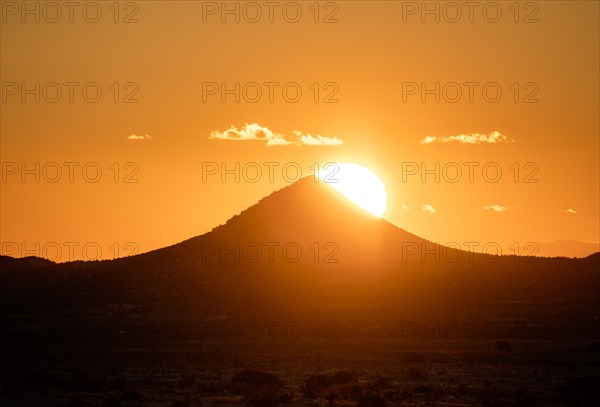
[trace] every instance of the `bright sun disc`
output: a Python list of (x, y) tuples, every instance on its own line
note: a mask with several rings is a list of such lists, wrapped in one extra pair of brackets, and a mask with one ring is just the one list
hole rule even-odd
[(351, 163), (338, 163), (334, 164), (325, 165), (323, 169), (318, 171), (317, 175), (319, 179), (332, 187), (354, 203), (377, 217), (381, 217), (386, 210), (387, 196), (384, 184), (376, 174), (369, 169), (357, 164)]

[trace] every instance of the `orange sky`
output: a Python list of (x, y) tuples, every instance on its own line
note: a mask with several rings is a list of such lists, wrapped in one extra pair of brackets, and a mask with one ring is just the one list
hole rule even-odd
[[(308, 176), (312, 163), (351, 161), (370, 167), (383, 179), (388, 191), (387, 220), (417, 235), (438, 242), (520, 242), (571, 239), (590, 242), (600, 241), (599, 196), (599, 2), (522, 2), (516, 9), (511, 2), (478, 2), (471, 14), (463, 3), (428, 2), (426, 15), (421, 2), (363, 1), (319, 2), (275, 2), (271, 11), (265, 2), (238, 3), (239, 24), (234, 13), (222, 15), (222, 2), (180, 1), (122, 2), (117, 10), (111, 2), (77, 2), (72, 11), (59, 1), (60, 10), (43, 2), (16, 2), (2, 1), (0, 77), (2, 84), (0, 124), (1, 142), (0, 250), (18, 257), (57, 243), (63, 250), (61, 260), (83, 257), (82, 246), (93, 259), (95, 247), (100, 247), (104, 258), (127, 254), (165, 246), (210, 230), (277, 189), (288, 186), (297, 166)], [(286, 145), (267, 145), (266, 140), (217, 140), (210, 135), (256, 123)], [(264, 173), (255, 183), (242, 175), (238, 184), (230, 174), (223, 183), (219, 175), (202, 174), (213, 162), (251, 170), (256, 162)], [(307, 145), (311, 140), (317, 143), (338, 139), (343, 145)], [(421, 163), (438, 174), (421, 176)], [(265, 163), (277, 163), (272, 181)], [(223, 87), (233, 90), (239, 82), (239, 93), (223, 93)], [(499, 167), (502, 173), (497, 182), (491, 182)], [(92, 182), (98, 168), (103, 172), (97, 182)], [(34, 171), (24, 176), (23, 166)], [(292, 103), (299, 88), (302, 96)], [(428, 204), (436, 214), (423, 210)], [(493, 104), (498, 89), (503, 93)], [(94, 104), (98, 88), (102, 93)]]

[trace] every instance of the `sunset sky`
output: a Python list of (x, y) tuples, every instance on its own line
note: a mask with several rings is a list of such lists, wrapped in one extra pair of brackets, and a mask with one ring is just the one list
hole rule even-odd
[[(549, 242), (557, 240), (600, 241), (599, 2), (587, 1), (480, 2), (471, 9), (462, 3), (429, 2), (425, 11), (422, 2), (364, 1), (314, 2), (227, 2), (190, 1), (108, 2), (77, 2), (73, 9), (50, 7), (43, 2), (3, 2), (0, 30), (1, 139), (0, 253), (16, 256), (41, 255), (41, 247), (54, 241), (63, 249), (61, 261), (68, 260), (68, 247), (75, 247), (73, 257), (82, 259), (82, 247), (93, 241), (101, 248), (103, 259), (127, 254), (163, 247), (206, 232), (273, 192), (294, 182), (298, 167), (304, 176), (328, 162), (355, 162), (376, 171), (387, 188), (388, 206), (383, 218), (407, 231), (436, 242)], [(221, 162), (232, 171), (239, 165), (239, 183), (230, 172), (222, 183)]]

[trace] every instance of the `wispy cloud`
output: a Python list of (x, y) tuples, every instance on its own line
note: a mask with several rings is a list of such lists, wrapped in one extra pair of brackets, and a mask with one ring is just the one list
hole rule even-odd
[(435, 214), (437, 213), (435, 208), (431, 205), (430, 204), (426, 204), (422, 206), (422, 210), (427, 213), (431, 214)]
[(573, 214), (577, 213), (576, 212), (576, 211), (570, 208), (566, 210), (566, 213)]
[(305, 134), (300, 131), (295, 130), (293, 133), (295, 137), (299, 138), (301, 144), (310, 145), (338, 145), (343, 144), (343, 141), (335, 137), (326, 137), (319, 135), (313, 136), (309, 134)]
[(497, 212), (504, 212), (508, 209), (504, 206), (498, 205), (487, 205), (483, 207), (486, 210), (491, 210)]
[(412, 209), (413, 208), (405, 204), (402, 204), (401, 208), (405, 210), (407, 210), (411, 211)]
[(243, 141), (252, 140), (265, 141), (267, 146), (294, 145), (327, 146), (342, 145), (343, 141), (336, 137), (326, 137), (319, 135), (314, 136), (297, 130), (293, 130), (292, 135), (285, 135), (271, 131), (271, 130), (256, 123), (249, 124), (247, 123), (239, 129), (233, 125), (228, 129), (224, 131), (213, 131), (210, 135), (210, 139)]
[(449, 143), (453, 142), (463, 144), (478, 144), (487, 143), (491, 144), (500, 143), (507, 143), (515, 141), (497, 131), (493, 131), (487, 134), (481, 133), (471, 133), (448, 136), (426, 136), (421, 142), (421, 144), (430, 144), (435, 142), (440, 143)]
[(131, 134), (131, 135), (127, 137), (127, 139), (132, 140), (140, 140), (151, 139), (152, 137), (147, 134), (143, 135), (141, 135)]

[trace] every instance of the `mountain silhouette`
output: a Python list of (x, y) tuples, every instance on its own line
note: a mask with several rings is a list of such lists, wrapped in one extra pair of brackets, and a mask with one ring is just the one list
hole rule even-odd
[(549, 257), (554, 256), (577, 257), (586, 257), (596, 252), (600, 251), (600, 243), (590, 243), (571, 240), (560, 240), (546, 243), (541, 242), (537, 244), (539, 249), (536, 253), (537, 256), (542, 256)]
[[(318, 264), (331, 269), (340, 268), (358, 273), (369, 274), (375, 269), (383, 267), (404, 247), (414, 250), (429, 242), (365, 211), (322, 182), (306, 177), (291, 185), (273, 193), (229, 220), (224, 224), (201, 236), (195, 237), (175, 245), (136, 256), (130, 261), (169, 262), (185, 259), (190, 267), (207, 270), (227, 264), (232, 269), (252, 267), (253, 261), (258, 258), (257, 265), (271, 264), (275, 268), (305, 267)], [(415, 254), (410, 260), (421, 261)], [(238, 262), (234, 253), (240, 254)]]
[(483, 255), (441, 246), (423, 239), (366, 212), (322, 182), (307, 177), (271, 194), (207, 233), (164, 248), (121, 259), (85, 262), (79, 261), (56, 264), (41, 260), (0, 258), (0, 312), (8, 313), (57, 309), (92, 309), (110, 304), (134, 304), (148, 310), (187, 312), (198, 316), (223, 315), (308, 315), (316, 309), (340, 309), (350, 313), (375, 307), (391, 314), (404, 310), (451, 313), (459, 309), (483, 313), (482, 304), (499, 304), (508, 301), (596, 301), (600, 298), (599, 277), (600, 253), (581, 259)]

